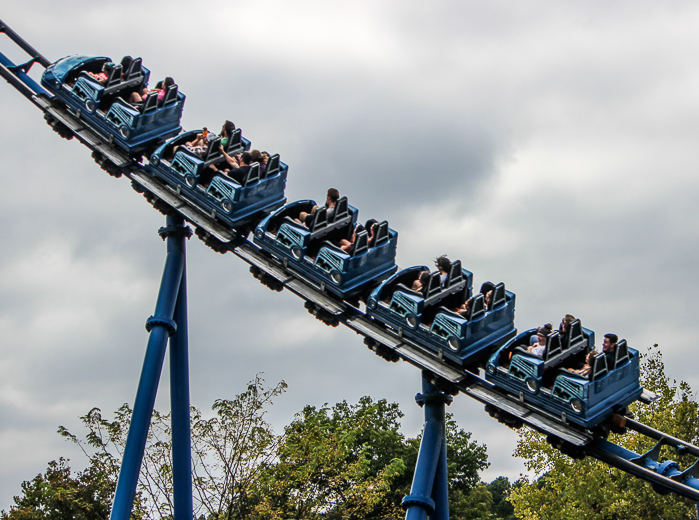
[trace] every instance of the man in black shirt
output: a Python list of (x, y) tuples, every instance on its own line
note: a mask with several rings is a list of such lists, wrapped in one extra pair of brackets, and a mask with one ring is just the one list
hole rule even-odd
[(252, 162), (252, 157), (251, 153), (246, 151), (241, 154), (239, 162), (239, 167), (235, 168), (232, 168), (226, 172), (228, 176), (237, 182), (242, 186), (245, 180), (250, 169), (250, 166)]

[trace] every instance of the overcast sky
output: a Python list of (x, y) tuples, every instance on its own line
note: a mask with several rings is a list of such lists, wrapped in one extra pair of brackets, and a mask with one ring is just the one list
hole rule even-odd
[[(154, 79), (172, 75), (187, 97), (182, 127), (218, 129), (225, 118), (233, 120), (257, 148), (279, 153), (289, 167), (287, 198), (322, 198), (327, 187), (337, 187), (366, 218), (387, 219), (399, 233), (398, 265), (429, 264), (437, 255), (448, 254), (474, 273), (474, 284), (503, 281), (517, 296), (517, 328), (526, 329), (573, 314), (598, 333), (615, 332), (641, 351), (659, 342), (671, 377), (699, 386), (693, 355), (699, 330), (699, 228), (696, 207), (699, 196), (699, 5), (689, 1), (306, 2), (25, 2), (5, 2), (0, 17), (51, 61), (72, 53), (142, 56)], [(0, 263), (0, 509), (8, 509), (22, 482), (45, 470), (48, 461), (67, 455), (77, 469), (86, 461), (55, 433), (59, 424), (79, 433), (79, 417), (95, 405), (107, 413), (133, 401), (147, 339), (144, 322), (153, 312), (166, 250), (156, 231), (165, 221), (124, 179), (112, 179), (94, 164), (86, 147), (60, 138), (43, 122), (41, 112), (5, 83), (0, 86), (0, 218), (3, 230)], [(269, 419), (279, 430), (305, 405), (358, 400), (363, 394), (401, 403), (406, 435), (418, 435), (423, 417), (413, 398), (420, 389), (420, 372), (406, 363), (388, 364), (366, 349), (360, 337), (345, 328), (330, 329), (306, 313), (299, 298), (262, 287), (235, 256), (215, 254), (194, 237), (188, 244), (191, 388), (192, 404), (206, 410), (216, 398), (232, 398), (260, 371), (271, 385), (283, 379), (290, 387), (270, 410)], [(517, 434), (486, 416), (481, 405), (460, 395), (449, 408), (461, 426), (487, 445), (491, 466), (482, 478), (518, 477), (523, 461), (511, 457)], [(166, 369), (157, 408), (169, 408)]]

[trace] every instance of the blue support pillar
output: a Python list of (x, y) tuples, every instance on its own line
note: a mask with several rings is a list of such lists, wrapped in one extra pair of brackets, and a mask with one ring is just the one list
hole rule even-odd
[(179, 290), (174, 319), (177, 324), (177, 330), (170, 340), (170, 382), (172, 434), (173, 486), (174, 520), (191, 520), (193, 516), (190, 413), (187, 313), (186, 269), (183, 273)]
[[(176, 332), (177, 326), (173, 318), (180, 288), (183, 284), (183, 278), (185, 263), (185, 237), (191, 235), (191, 230), (184, 226), (184, 220), (178, 216), (167, 216), (167, 227), (159, 229), (159, 233), (163, 239), (167, 239), (167, 257), (155, 310), (155, 314), (146, 321), (146, 328), (150, 334), (133, 409), (132, 417), (116, 489), (110, 520), (129, 520), (131, 513), (155, 400), (168, 338)], [(186, 318), (186, 307), (180, 310)], [(186, 304), (186, 294), (181, 301)], [(190, 514), (187, 520), (192, 519)], [(191, 490), (189, 494), (191, 501)]]
[(425, 415), (425, 424), (410, 494), (403, 499), (402, 506), (406, 511), (406, 520), (425, 520), (429, 515), (432, 520), (449, 520), (447, 458), (445, 415), (445, 405), (451, 403), (452, 397), (440, 391), (431, 381), (431, 374), (423, 370), (422, 379), (422, 387), (423, 393), (417, 394), (416, 400), (419, 405), (424, 407)]

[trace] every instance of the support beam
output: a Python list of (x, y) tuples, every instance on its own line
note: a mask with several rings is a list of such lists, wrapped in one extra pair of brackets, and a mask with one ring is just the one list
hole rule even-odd
[[(166, 227), (159, 230), (161, 237), (167, 240), (167, 256), (154, 315), (147, 320), (146, 327), (150, 334), (136, 396), (122, 463), (117, 484), (110, 520), (129, 520), (131, 514), (148, 433), (166, 348), (169, 337), (177, 332), (177, 325), (174, 318), (176, 304), (181, 301), (180, 315), (186, 317), (186, 293), (180, 301), (178, 295), (184, 279), (185, 255), (185, 238), (191, 234), (191, 230), (185, 226), (181, 216), (168, 216)], [(186, 320), (183, 325), (186, 339)], [(191, 511), (187, 518), (191, 519)], [(191, 490), (189, 494), (191, 501)]]
[(453, 399), (450, 395), (444, 394), (432, 383), (433, 375), (427, 371), (422, 371), (422, 393), (416, 395), (416, 402), (425, 409), (425, 424), (410, 494), (404, 498), (401, 505), (406, 511), (406, 520), (426, 520), (428, 515), (433, 520), (449, 520), (447, 460), (446, 431), (445, 420), (445, 405), (451, 403)]

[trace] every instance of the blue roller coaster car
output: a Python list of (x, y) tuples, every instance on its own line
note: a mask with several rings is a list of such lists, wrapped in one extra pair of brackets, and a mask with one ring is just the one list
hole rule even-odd
[(287, 267), (316, 283), (322, 288), (346, 300), (352, 300), (359, 297), (366, 298), (372, 286), (396, 271), (395, 257), (398, 234), (384, 221), (379, 224), (371, 241), (366, 231), (358, 233), (351, 249), (347, 252), (336, 246), (337, 241), (351, 238), (359, 211), (348, 204), (347, 197), (342, 197), (338, 200), (333, 217), (328, 219), (326, 207), (318, 208), (308, 226), (295, 221), (302, 212), (311, 213), (316, 203), (310, 199), (291, 203), (278, 210), (262, 221), (255, 230), (254, 241), (264, 250), (282, 260)]
[(149, 94), (142, 106), (133, 106), (126, 101), (131, 93), (141, 90), (147, 86), (150, 73), (141, 63), (141, 57), (129, 61), (125, 71), (121, 64), (114, 64), (109, 70), (106, 82), (102, 84), (88, 74), (101, 72), (105, 63), (111, 63), (111, 58), (73, 55), (61, 59), (47, 67), (42, 76), (41, 84), (87, 122), (90, 126), (130, 154), (137, 154), (179, 133), (181, 129), (180, 123), (185, 97), (174, 85), (169, 86), (160, 104), (155, 93)]
[(563, 336), (556, 331), (549, 334), (543, 359), (529, 353), (520, 345), (528, 345), (530, 337), (537, 332), (535, 328), (520, 334), (493, 354), (486, 367), (486, 377), (490, 382), (525, 401), (532, 403), (558, 416), (563, 420), (591, 429), (615, 413), (623, 413), (626, 407), (640, 397), (643, 390), (639, 382), (639, 356), (636, 350), (628, 347), (625, 340), (618, 341), (610, 366), (604, 353), (595, 354), (588, 375), (583, 376), (572, 371), (583, 366), (587, 354), (594, 349), (594, 332), (582, 327), (579, 320), (575, 320)]
[[(404, 336), (432, 350), (439, 355), (461, 367), (469, 367), (483, 361), (486, 355), (515, 336), (514, 315), (515, 294), (505, 290), (504, 284), (484, 283), (479, 294), (472, 296), (472, 273), (461, 267), (461, 261), (452, 262), (446, 281), (442, 284), (439, 272), (431, 273), (427, 286), (420, 292), (409, 289), (423, 271), (430, 271), (427, 266), (417, 266), (405, 269), (385, 281), (373, 291), (367, 303), (367, 313), (372, 317), (390, 326)], [(452, 311), (472, 297), (468, 313), (464, 315)], [(486, 305), (484, 296), (489, 290), (493, 291), (490, 303)]]
[[(226, 160), (220, 150), (220, 138), (211, 139), (203, 157), (199, 157), (181, 145), (194, 139), (200, 131), (195, 130), (181, 134), (162, 145), (154, 152), (145, 168), (149, 173), (161, 179), (179, 194), (194, 202), (199, 207), (236, 229), (259, 220), (284, 204), (286, 200), (284, 196), (288, 167), (285, 163), (281, 162), (278, 154), (270, 156), (267, 167), (263, 170), (258, 163), (253, 163), (245, 178), (239, 182), (213, 170), (211, 166), (222, 167)], [(236, 129), (228, 140), (226, 152), (231, 155), (249, 149), (250, 142), (242, 137), (240, 129)]]

